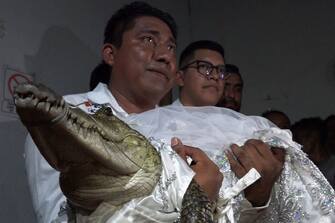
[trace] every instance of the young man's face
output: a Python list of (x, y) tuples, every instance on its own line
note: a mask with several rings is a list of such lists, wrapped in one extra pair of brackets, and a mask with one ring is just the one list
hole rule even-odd
[[(180, 94), (180, 99), (183, 104), (187, 106), (213, 106), (217, 103), (221, 96), (223, 92), (224, 86), (224, 80), (220, 79), (216, 69), (214, 69), (209, 77), (207, 77), (203, 74), (199, 73), (196, 67), (196, 63), (180, 71), (180, 77), (178, 81), (178, 85), (182, 86)], [(215, 51), (207, 49), (200, 49), (195, 51), (192, 59), (187, 63), (189, 64), (195, 61), (204, 61), (214, 66), (220, 66), (224, 65), (224, 59), (221, 54)]]
[(125, 32), (124, 32), (120, 48), (113, 47), (112, 70), (110, 87), (119, 93), (128, 100), (135, 104), (147, 103), (153, 106), (158, 103), (161, 98), (170, 90), (175, 82), (176, 76), (176, 63), (175, 40), (168, 25), (156, 17), (144, 16), (135, 19), (133, 27)]
[(241, 107), (243, 84), (240, 75), (239, 75), (235, 73), (230, 73), (226, 75), (228, 76), (225, 80), (225, 85), (224, 90), (221, 101), (220, 102), (218, 106), (228, 108), (239, 112)]

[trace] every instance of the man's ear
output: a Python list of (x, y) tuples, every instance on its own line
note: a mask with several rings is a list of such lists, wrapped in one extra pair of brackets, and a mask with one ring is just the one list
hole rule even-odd
[(177, 71), (176, 84), (181, 87), (184, 86), (184, 71), (180, 70)]
[(102, 54), (103, 59), (105, 62), (106, 63), (110, 65), (111, 67), (114, 63), (115, 59), (115, 55), (117, 51), (116, 47), (113, 44), (107, 43), (103, 45)]

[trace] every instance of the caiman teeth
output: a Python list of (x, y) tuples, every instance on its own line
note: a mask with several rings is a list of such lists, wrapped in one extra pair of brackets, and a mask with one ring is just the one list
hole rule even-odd
[(67, 120), (69, 120), (71, 119), (71, 113), (69, 111), (67, 114), (67, 118), (66, 116)]
[(58, 100), (57, 103), (57, 107), (65, 108), (64, 107), (64, 102), (63, 101), (65, 100), (60, 99), (62, 100)]
[(76, 124), (75, 126), (77, 130), (78, 133), (80, 133), (81, 127), (79, 124)]
[(69, 118), (69, 119), (73, 125), (76, 121), (76, 115), (72, 113), (70, 113)]
[(82, 133), (84, 138), (87, 138), (88, 132), (89, 131), (85, 128), (82, 128)]
[(91, 126), (86, 122), (85, 121), (81, 123), (82, 128), (83, 128), (87, 129)]
[(104, 131), (99, 127), (98, 126), (97, 130), (100, 135), (105, 138), (106, 134), (105, 131)]
[(45, 103), (45, 110), (48, 112), (50, 112), (51, 107), (50, 103)]

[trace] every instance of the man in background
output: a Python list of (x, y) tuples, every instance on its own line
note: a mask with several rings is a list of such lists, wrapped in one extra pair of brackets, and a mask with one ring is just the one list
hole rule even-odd
[(276, 110), (271, 110), (264, 112), (262, 115), (262, 117), (264, 117), (271, 121), (272, 122), (280, 128), (283, 129), (290, 129), (291, 125), (290, 119), (289, 118), (284, 112)]
[(180, 57), (179, 64), (179, 73), (177, 82), (180, 87), (180, 92), (179, 99), (173, 103), (180, 103), (186, 106), (214, 106), (220, 98), (224, 89), (225, 70), (224, 55), (224, 50), (221, 45), (215, 42), (207, 40), (200, 40), (202, 41), (197, 41), (190, 44), (185, 48)]
[(238, 112), (240, 112), (242, 100), (243, 86), (243, 80), (238, 67), (232, 64), (227, 64), (225, 65), (226, 71), (226, 75), (224, 91), (219, 101), (216, 106), (228, 108)]

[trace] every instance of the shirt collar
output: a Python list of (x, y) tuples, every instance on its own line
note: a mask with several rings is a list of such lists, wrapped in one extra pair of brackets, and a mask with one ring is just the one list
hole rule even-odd
[(179, 98), (175, 100), (172, 104), (172, 105), (177, 106), (183, 106), (183, 105), (180, 100)]
[(129, 115), (128, 114), (118, 103), (115, 98), (112, 94), (107, 85), (100, 82), (94, 90), (87, 93), (88, 99), (94, 103), (101, 104), (109, 104), (112, 108), (117, 114), (125, 116), (125, 117)]

